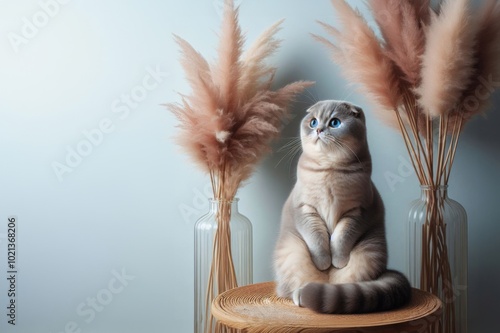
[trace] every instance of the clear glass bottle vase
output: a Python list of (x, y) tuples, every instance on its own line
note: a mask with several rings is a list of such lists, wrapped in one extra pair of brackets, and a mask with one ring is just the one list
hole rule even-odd
[[(253, 283), (253, 263), (252, 226), (250, 220), (238, 212), (238, 199), (236, 198), (232, 201), (209, 200), (209, 212), (200, 218), (195, 224), (194, 247), (195, 258), (194, 267), (195, 282), (194, 291), (195, 302), (194, 317), (194, 333), (200, 333), (215, 332), (215, 322), (210, 313), (211, 302), (218, 294), (235, 287)], [(217, 260), (213, 260), (214, 256)]]
[(429, 332), (436, 333), (467, 333), (467, 282), (468, 240), (467, 217), (465, 209), (457, 202), (449, 198), (447, 192), (447, 186), (439, 186), (435, 188), (428, 186), (421, 186), (421, 198), (413, 202), (409, 214), (409, 221), (407, 231), (408, 247), (408, 276), (413, 287), (428, 291), (439, 297), (443, 303), (443, 314), (440, 323), (436, 323)]

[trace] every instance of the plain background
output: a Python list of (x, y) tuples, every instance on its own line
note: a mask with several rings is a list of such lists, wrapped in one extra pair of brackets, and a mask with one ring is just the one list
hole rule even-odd
[[(173, 143), (175, 120), (160, 104), (180, 100), (176, 92), (189, 93), (189, 88), (178, 63), (178, 49), (172, 40), (172, 33), (178, 34), (190, 42), (209, 59), (214, 59), (221, 19), (222, 0), (147, 1), (131, 0), (85, 1), (73, 0), (52, 8), (52, 15), (45, 23), (39, 2), (34, 0), (12, 1), (1, 0), (0, 10), (0, 281), (0, 331), (29, 333), (84, 332), (191, 332), (193, 325), (193, 226), (198, 216), (207, 210), (206, 197), (208, 180)], [(298, 122), (307, 107), (320, 99), (346, 99), (361, 105), (367, 112), (369, 139), (374, 164), (373, 179), (386, 203), (390, 267), (404, 271), (406, 266), (404, 227), (410, 202), (419, 196), (419, 188), (414, 175), (405, 167), (407, 156), (401, 136), (374, 117), (370, 103), (343, 80), (324, 48), (311, 39), (310, 32), (323, 34), (314, 20), (320, 19), (335, 24), (335, 16), (328, 1), (283, 0), (267, 1), (241, 0), (241, 25), (250, 42), (278, 19), (287, 18), (279, 35), (285, 42), (270, 62), (279, 67), (275, 87), (300, 79), (314, 80), (318, 83), (294, 104), (294, 120), (287, 125), (282, 139), (274, 144), (275, 152), (260, 165), (254, 176), (239, 193), (241, 212), (251, 219), (254, 227), (254, 282), (272, 280), (271, 256), (278, 229), (280, 210), (294, 182), (295, 161), (277, 162), (285, 155), (277, 150), (298, 133)], [(478, 117), (468, 124), (462, 136), (450, 186), (450, 196), (466, 207), (469, 219), (469, 332), (488, 333), (498, 327), (500, 263), (499, 145), (500, 96), (494, 94), (492, 107), (486, 117)], [(6, 256), (6, 234), (7, 216), (18, 216), (18, 291), (17, 326), (7, 325)], [(22, 34), (23, 25), (34, 19), (42, 26), (15, 50), (9, 39), (9, 33)], [(58, 178), (54, 168), (57, 163), (65, 164), (69, 151), (79, 149), (86, 154)], [(123, 272), (130, 279), (121, 284), (114, 276)], [(161, 72), (156, 83), (148, 77), (148, 71)], [(94, 144), (87, 146), (85, 133), (94, 133)], [(124, 99), (133, 92), (138, 99), (127, 105)], [(100, 125), (108, 132), (101, 137), (95, 132)], [(365, 11), (361, 1), (349, 1)], [(92, 298), (97, 300), (96, 310), (91, 310)], [(142, 88), (144, 79), (149, 90)]]

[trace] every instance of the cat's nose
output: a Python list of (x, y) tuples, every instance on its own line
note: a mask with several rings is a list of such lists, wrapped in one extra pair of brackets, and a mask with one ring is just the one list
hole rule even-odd
[(317, 128), (316, 132), (318, 133), (316, 134), (319, 134), (323, 132), (325, 130), (322, 128)]

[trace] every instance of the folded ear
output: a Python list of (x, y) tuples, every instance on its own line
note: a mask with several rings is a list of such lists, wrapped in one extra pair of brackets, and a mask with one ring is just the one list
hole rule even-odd
[(355, 105), (351, 105), (351, 111), (354, 116), (354, 117), (358, 118), (364, 116), (363, 111), (361, 107)]
[(314, 111), (318, 104), (318, 103), (315, 104), (306, 109), (306, 113), (310, 113)]
[(360, 121), (364, 124), (366, 124), (366, 120), (363, 109), (360, 107), (355, 105), (351, 105), (351, 112), (353, 116), (357, 119), (362, 120)]

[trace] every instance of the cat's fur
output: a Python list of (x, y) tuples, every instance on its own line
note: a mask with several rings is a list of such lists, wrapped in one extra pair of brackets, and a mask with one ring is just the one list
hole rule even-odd
[[(282, 297), (293, 298), (295, 303), (323, 313), (358, 313), (387, 310), (400, 306), (409, 301), (411, 290), (408, 280), (399, 272), (387, 270), (387, 249), (384, 222), (384, 208), (382, 200), (371, 179), (372, 166), (366, 135), (365, 118), (362, 109), (349, 103), (337, 101), (322, 101), (311, 107), (301, 124), (301, 137), (303, 152), (298, 162), (297, 181), (283, 208), (280, 234), (275, 251), (275, 271), (277, 283), (277, 294)], [(334, 117), (342, 122), (338, 128), (328, 127)], [(310, 125), (313, 118), (318, 119), (318, 126), (312, 129)]]

